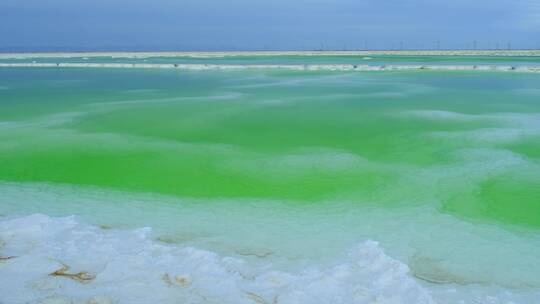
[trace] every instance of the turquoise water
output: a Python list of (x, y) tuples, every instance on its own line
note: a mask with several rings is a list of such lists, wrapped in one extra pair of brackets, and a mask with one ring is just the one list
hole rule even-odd
[[(237, 283), (217, 292), (215, 284), (205, 281), (213, 275), (190, 268), (191, 291), (220, 303), (254, 303), (281, 298), (284, 303), (329, 303), (413, 303), (535, 303), (540, 297), (540, 154), (540, 75), (523, 73), (465, 72), (322, 72), (262, 70), (246, 71), (215, 71), (0, 68), (0, 222), (0, 238), (5, 244), (0, 256), (20, 256), (38, 229), (43, 252), (25, 253), (36, 258), (51, 255), (98, 274), (95, 281), (83, 285), (68, 279), (46, 277), (56, 266), (24, 276), (22, 257), (0, 263), (0, 274), (24, 296), (6, 298), (30, 301), (53, 295), (84, 299), (101, 294), (121, 302), (143, 301), (149, 293), (136, 294), (137, 279), (125, 274), (114, 277), (101, 270), (109, 262), (123, 269), (138, 268), (130, 264), (115, 264), (104, 257), (126, 254), (122, 248), (124, 234), (144, 226), (153, 228), (142, 244), (125, 236), (138, 255), (155, 251), (157, 258), (138, 262), (154, 280), (144, 283), (163, 289), (164, 303), (187, 295), (169, 286), (161, 269), (193, 257), (182, 252), (164, 254), (161, 246), (196, 248), (206, 253), (242, 260), (241, 278), (218, 275), (224, 281)], [(103, 245), (91, 245), (96, 263), (80, 262), (88, 252), (78, 247), (58, 252), (52, 244), (79, 244), (78, 234), (98, 239)], [(274, 286), (258, 281), (275, 272), (285, 273)], [(116, 290), (107, 289), (107, 278), (129, 281)], [(199, 263), (227, 268), (228, 260), (216, 262), (212, 256)], [(38, 280), (54, 287), (34, 290), (36, 297), (28, 296)], [(324, 296), (314, 282), (330, 287)], [(384, 287), (368, 285), (367, 281), (386, 282)], [(60, 217), (75, 215), (76, 225)], [(68, 284), (64, 293), (58, 291), (59, 282)], [(357, 247), (362, 255), (346, 255)], [(45, 214), (46, 218), (28, 217), (35, 213)], [(27, 224), (34, 232), (21, 232)]]

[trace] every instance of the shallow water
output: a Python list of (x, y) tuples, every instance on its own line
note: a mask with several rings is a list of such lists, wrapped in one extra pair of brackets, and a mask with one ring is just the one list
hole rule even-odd
[[(4, 244), (0, 256), (18, 256), (0, 261), (0, 293), (8, 303), (29, 302), (60, 296), (85, 301), (93, 297), (101, 301), (146, 302), (154, 296), (137, 289), (140, 284), (150, 284), (163, 295), (162, 301), (249, 303), (278, 301), (282, 303), (340, 303), (493, 303), (536, 303), (540, 298), (540, 157), (540, 76), (535, 74), (483, 72), (402, 72), (210, 71), (0, 68), (0, 239)], [(97, 277), (83, 284), (70, 278), (47, 276), (61, 267), (63, 262), (77, 271), (90, 271)], [(216, 287), (212, 276), (233, 285)], [(201, 268), (192, 268), (187, 261), (196, 258)], [(122, 280), (122, 289), (110, 287)], [(151, 226), (151, 231), (137, 229)]]

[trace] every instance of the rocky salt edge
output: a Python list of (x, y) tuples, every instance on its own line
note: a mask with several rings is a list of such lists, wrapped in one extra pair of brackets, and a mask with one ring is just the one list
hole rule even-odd
[(368, 241), (357, 246), (342, 260), (329, 267), (314, 267), (295, 273), (272, 270), (271, 265), (255, 266), (242, 259), (230, 257), (222, 257), (215, 253), (190, 247), (161, 243), (150, 238), (151, 228), (132, 230), (111, 230), (79, 223), (74, 217), (54, 218), (44, 215), (37, 214), (0, 222), (0, 303), (419, 303), (435, 303), (428, 291), (412, 278), (406, 265), (385, 255), (376, 242)]

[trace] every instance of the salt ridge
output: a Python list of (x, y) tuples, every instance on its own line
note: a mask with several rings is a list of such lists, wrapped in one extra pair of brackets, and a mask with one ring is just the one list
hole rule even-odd
[(376, 242), (368, 241), (359, 245), (335, 265), (321, 268), (315, 267), (295, 273), (272, 270), (271, 265), (263, 266), (250, 265), (246, 260), (220, 256), (215, 253), (190, 247), (175, 246), (151, 240), (151, 228), (131, 230), (108, 230), (78, 222), (74, 217), (53, 218), (40, 213), (0, 222), (0, 303), (223, 303), (407, 303), (428, 304), (435, 303), (429, 292), (410, 277), (408, 266), (387, 256)]

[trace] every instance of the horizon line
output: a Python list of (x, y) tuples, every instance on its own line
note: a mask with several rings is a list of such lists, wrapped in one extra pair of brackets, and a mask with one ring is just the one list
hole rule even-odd
[(540, 48), (525, 48), (521, 49), (405, 49), (401, 50), (383, 49), (322, 49), (296, 50), (298, 49), (282, 50), (255, 49), (231, 50), (127, 50), (83, 50), (46, 50), (42, 51), (38, 50), (18, 51), (6, 51), (0, 50), (0, 55), (10, 55), (43, 54), (101, 54), (105, 53), (109, 54), (158, 54), (162, 53), (175, 54), (195, 54), (199, 53), (216, 54), (222, 53), (235, 54), (272, 53), (276, 54), (283, 53), (308, 53), (331, 54), (344, 54), (367, 53), (400, 53), (404, 54), (411, 53), (460, 53), (464, 54), (501, 53), (517, 53), (522, 52), (533, 53), (540, 52)]

